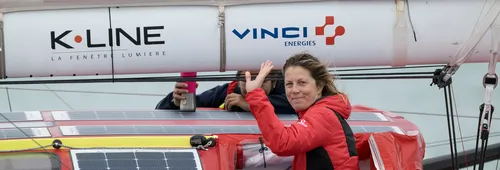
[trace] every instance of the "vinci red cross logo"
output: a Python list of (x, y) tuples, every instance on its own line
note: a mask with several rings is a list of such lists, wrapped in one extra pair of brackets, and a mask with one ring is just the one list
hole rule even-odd
[[(337, 36), (341, 36), (344, 35), (345, 31), (345, 28), (342, 26), (338, 26), (335, 28), (335, 32), (332, 36), (328, 36), (325, 38), (326, 44), (327, 45), (334, 45), (335, 43), (335, 39)], [(326, 16), (325, 18), (325, 22), (323, 26), (316, 26), (316, 35), (320, 35), (323, 36), (325, 31), (325, 27), (329, 25), (334, 25), (335, 21), (334, 20), (334, 16)]]
[[(317, 44), (316, 40), (310, 37), (312, 33), (313, 29), (307, 26), (300, 25), (288, 25), (288, 23), (286, 27), (254, 27), (233, 29), (232, 32), (236, 37), (242, 40), (249, 40), (282, 39), (283, 45), (287, 47), (304, 46), (316, 46)], [(333, 46), (335, 43), (335, 38), (338, 36), (343, 36), (345, 32), (345, 28), (342, 26), (336, 26), (334, 35), (328, 35), (325, 37), (326, 43), (324, 44)], [(325, 27), (335, 24), (334, 20), (334, 16), (326, 16), (324, 25), (315, 27), (315, 32), (316, 36), (325, 36)], [(274, 43), (281, 41), (269, 41), (267, 42)]]

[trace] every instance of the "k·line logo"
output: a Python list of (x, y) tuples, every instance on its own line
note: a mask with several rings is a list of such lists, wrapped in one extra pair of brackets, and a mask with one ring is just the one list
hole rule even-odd
[[(164, 26), (146, 26), (142, 27), (136, 27), (134, 31), (125, 31), (132, 29), (116, 28), (105, 30), (99, 30), (85, 29), (87, 30), (77, 32), (76, 30), (54, 31), (50, 31), (50, 42), (53, 56), (51, 58), (52, 61), (70, 60), (78, 60), (101, 59), (111, 58), (111, 47), (113, 47), (113, 57), (116, 58), (120, 57), (124, 58), (135, 57), (164, 56), (166, 55), (166, 51), (137, 51), (134, 47), (140, 46), (161, 45), (165, 45), (161, 32), (164, 32)], [(102, 35), (103, 31), (108, 31), (104, 33), (107, 35), (104, 41), (97, 34)], [(101, 41), (97, 41), (96, 39), (100, 39)]]

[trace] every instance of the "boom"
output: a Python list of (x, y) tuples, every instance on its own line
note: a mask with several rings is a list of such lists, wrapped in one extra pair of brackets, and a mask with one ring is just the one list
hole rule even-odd
[[(10, 78), (22, 77), (74, 76), (97, 75), (216, 71), (258, 69), (260, 62), (270, 59), (279, 68), (288, 56), (298, 52), (308, 51), (318, 56), (333, 67), (374, 66), (399, 66), (423, 64), (443, 64), (448, 63), (470, 36), (483, 11), (483, 1), (410, 1), (407, 7), (401, 1), (385, 0), (383, 1), (343, 1), (301, 2), (270, 4), (258, 4), (230, 6), (178, 6), (101, 8), (8, 12), (3, 15), (4, 52), (3, 75)], [(472, 50), (472, 56), (465, 62), (488, 62), (492, 43), (492, 32), (488, 28), (478, 42)]]

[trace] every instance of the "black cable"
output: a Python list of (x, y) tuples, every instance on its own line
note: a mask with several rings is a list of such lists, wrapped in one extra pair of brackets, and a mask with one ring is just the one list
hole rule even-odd
[(500, 159), (497, 159), (496, 163), (497, 161), (496, 166), (495, 170), (496, 170), (500, 169), (497, 167), (499, 167), (499, 163)]
[(452, 130), (453, 141), (454, 147), (454, 157), (456, 158), (454, 162), (458, 169), (458, 153), (457, 149), (456, 132), (454, 118), (453, 103), (453, 99), (451, 90), (451, 86), (448, 86), (448, 88), (444, 89), (448, 91), (449, 104), (451, 120)]
[(415, 43), (416, 41), (417, 43), (417, 39), (414, 27), (413, 25), (411, 16), (410, 11), (410, 6), (408, 0), (405, 0), (407, 8), (408, 13), (408, 17), (411, 28), (413, 33)]
[(452, 166), (453, 170), (457, 170), (455, 162), (456, 163), (454, 155), (454, 147), (452, 141), (452, 133), (451, 128), (450, 115), (448, 103), (448, 98), (447, 91), (446, 89), (450, 87), (446, 86), (444, 88), (445, 103), (447, 119), (448, 130), (449, 142), (450, 149), (451, 155)]
[(364, 73), (348, 74), (336, 74), (336, 76), (374, 76), (391, 75), (411, 75), (424, 74), (431, 75), (435, 72), (399, 72), (397, 73)]
[(486, 153), (487, 151), (488, 139), (484, 140), (483, 139), (482, 145), (482, 149), (481, 156), (479, 164), (479, 170), (483, 170), (484, 169), (485, 159)]
[(473, 170), (476, 170), (478, 150), (480, 148), (478, 148), (480, 136), (481, 128), (481, 122), (483, 114), (483, 113), (481, 110), (480, 113), (478, 121), (476, 140), (475, 151), (474, 157), (474, 161)]
[(269, 150), (268, 149), (266, 146), (264, 146), (263, 138), (261, 137), (259, 137), (259, 140), (261, 147), (259, 150), (260, 154), (261, 152), (263, 157), (263, 163), (265, 169), (267, 167), (265, 155), (265, 151)]
[[(489, 110), (484, 110), (486, 106), (484, 103), (480, 105), (479, 111), (480, 109), (480, 114), (478, 130), (480, 129), (481, 133), (480, 132), (481, 144), (481, 148), (479, 153), (478, 155), (477, 149), (478, 150), (477, 144), (476, 142), (475, 157), (475, 161), (477, 160), (477, 156), (479, 155), (480, 156), (479, 161), (474, 163), (479, 164), (479, 170), (483, 170), (486, 157), (486, 153), (488, 145), (489, 134), (491, 123), (491, 118), (494, 111), (494, 107), (490, 104)], [(474, 164), (474, 168), (475, 170), (475, 166)], [(484, 115), (484, 120), (483, 118)]]
[(338, 69), (340, 70), (332, 69), (330, 70), (337, 72), (341, 72), (346, 71), (344, 72), (351, 71), (367, 71), (384, 70), (391, 70), (404, 69), (421, 68), (438, 67), (443, 67), (447, 65), (443, 65), (441, 64), (439, 65), (430, 65), (416, 66), (412, 66), (394, 67), (383, 67), (369, 68), (365, 68), (347, 69)]
[[(445, 65), (424, 65), (422, 66), (415, 66), (395, 67), (388, 67), (368, 68), (344, 69), (333, 69), (328, 71), (331, 73), (359, 71), (366, 71), (387, 70), (396, 70), (403, 69), (422, 68), (437, 67), (441, 67)], [(413, 72), (407, 73), (409, 72), (405, 72), (403, 73), (374, 73), (354, 74), (344, 74), (346, 75), (385, 75), (412, 74), (431, 74), (427, 72)], [(219, 77), (232, 77), (237, 76), (233, 73), (231, 74), (227, 73), (229, 74), (221, 74), (201, 75), (196, 76), (201, 78), (205, 77), (212, 77), (210, 78)], [(111, 77), (112, 77), (109, 81), (109, 82), (113, 82), (113, 78), (114, 80), (116, 75), (114, 72), (114, 60), (112, 60), (112, 72)], [(343, 75), (343, 74), (336, 74), (336, 76)], [(178, 77), (176, 76), (167, 76), (170, 77)], [(85, 79), (81, 80), (85, 82)], [(158, 75), (156, 74), (150, 74), (153, 75)], [(16, 79), (14, 78), (9, 78), (12, 79)], [(89, 80), (93, 80), (95, 79), (91, 79)], [(113, 48), (113, 46), (110, 47)], [(166, 76), (161, 76), (164, 77)], [(39, 80), (42, 81), (44, 80)]]
[(112, 27), (111, 10), (110, 8), (112, 7), (108, 7), (108, 12), (109, 28), (109, 37), (111, 42), (110, 43), (110, 47), (111, 63), (112, 75), (111, 73), (112, 79), (113, 84), (114, 82), (115, 75), (114, 60), (114, 55), (113, 42), (112, 33), (113, 29)]
[[(55, 80), (38, 80), (16, 81), (0, 81), (0, 85), (25, 84), (51, 84), (74, 83), (98, 83), (121, 82), (166, 82), (189, 81), (245, 81), (245, 77), (237, 77), (234, 75), (226, 77), (182, 77), (178, 76), (166, 77), (145, 77), (123, 78), (115, 78), (85, 79), (77, 79)], [(338, 76), (334, 79), (351, 80), (359, 80), (382, 79), (428, 79), (433, 77), (430, 75), (422, 75), (400, 76), (364, 76), (356, 75), (354, 76), (348, 76), (344, 77), (342, 76)], [(266, 79), (271, 80), (283, 80), (282, 76), (270, 76)]]
[(6, 91), (8, 102), (10, 112), (12, 112), (12, 109), (10, 96), (8, 87), (6, 87)]

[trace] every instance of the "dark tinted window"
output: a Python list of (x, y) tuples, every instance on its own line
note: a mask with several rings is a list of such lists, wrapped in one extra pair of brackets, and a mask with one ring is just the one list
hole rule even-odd
[(49, 153), (0, 153), (0, 170), (60, 170), (59, 156)]

